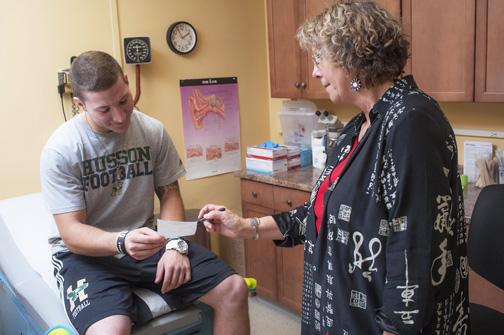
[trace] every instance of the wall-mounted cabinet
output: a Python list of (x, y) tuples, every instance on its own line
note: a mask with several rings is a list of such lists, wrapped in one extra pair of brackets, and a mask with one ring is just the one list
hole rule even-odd
[[(478, 102), (504, 102), (504, 53), (501, 48), (504, 42), (504, 0), (424, 0), (420, 1), (408, 0), (376, 0), (394, 16), (402, 21), (403, 28), (411, 43), (411, 56), (405, 69), (406, 73), (412, 73), (420, 88), (439, 101)], [(271, 96), (277, 98), (293, 98), (326, 99), (327, 95), (321, 86), (319, 80), (312, 77), (312, 62), (307, 53), (299, 48), (295, 35), (297, 29), (306, 18), (316, 15), (333, 2), (329, 0), (268, 0), (268, 23)]]
[[(315, 16), (335, 1), (333, 0), (268, 0), (268, 31), (271, 97), (280, 98), (296, 98), (327, 99), (327, 94), (321, 85), (318, 79), (312, 77), (313, 65), (308, 53), (300, 49), (296, 36), (297, 29), (306, 19)], [(389, 11), (395, 17), (400, 19), (400, 0), (376, 0), (379, 4)]]
[(475, 88), (475, 101), (494, 102), (504, 102), (504, 53), (503, 49), (504, 41), (504, 10), (504, 1), (500, 0), (477, 0), (476, 7), (476, 43)]
[(477, 102), (488, 101), (504, 101), (504, 54), (502, 50), (502, 45), (504, 41), (504, 24), (502, 20), (504, 13), (504, 2), (500, 0), (424, 0), (420, 1), (402, 0), (402, 16), (404, 31), (410, 37), (411, 45), (411, 56), (405, 72), (413, 74), (420, 88), (439, 101)]
[(408, 0), (402, 0), (402, 21), (405, 34), (410, 37), (411, 47), (411, 56), (406, 68), (406, 73), (412, 73), (419, 87), (439, 101), (473, 101), (474, 70), (475, 0), (424, 0), (420, 1)]

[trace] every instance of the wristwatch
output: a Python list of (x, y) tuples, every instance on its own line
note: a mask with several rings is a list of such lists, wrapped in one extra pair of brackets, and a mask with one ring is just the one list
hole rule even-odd
[(181, 254), (186, 255), (188, 252), (188, 243), (184, 240), (180, 238), (175, 238), (177, 239), (171, 239), (166, 245), (166, 250), (175, 250)]

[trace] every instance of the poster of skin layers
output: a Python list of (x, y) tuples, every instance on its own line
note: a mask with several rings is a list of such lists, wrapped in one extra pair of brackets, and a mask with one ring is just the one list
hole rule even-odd
[(184, 152), (179, 154), (185, 157), (186, 179), (190, 180), (241, 170), (240, 147), (240, 128), (238, 86), (237, 77), (227, 77), (225, 78), (213, 78), (180, 80), (181, 101), (182, 105), (184, 137), (185, 144)]

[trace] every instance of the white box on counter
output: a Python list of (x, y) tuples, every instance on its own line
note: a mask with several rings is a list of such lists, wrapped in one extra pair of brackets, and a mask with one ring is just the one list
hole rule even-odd
[(251, 157), (246, 157), (246, 170), (248, 171), (266, 174), (272, 174), (280, 172), (284, 172), (287, 171), (287, 159), (275, 159), (277, 160), (269, 159), (263, 159)]
[(287, 160), (287, 166), (288, 170), (295, 169), (301, 167), (301, 160), (299, 156), (298, 157), (290, 159)]
[(301, 166), (300, 153), (301, 151), (299, 146), (286, 145), (282, 146), (287, 149), (287, 164), (288, 170), (289, 170), (300, 167)]
[(285, 147), (281, 146), (274, 148), (266, 148), (255, 146), (247, 147), (247, 157), (257, 158), (262, 159), (276, 160), (287, 159), (287, 150)]

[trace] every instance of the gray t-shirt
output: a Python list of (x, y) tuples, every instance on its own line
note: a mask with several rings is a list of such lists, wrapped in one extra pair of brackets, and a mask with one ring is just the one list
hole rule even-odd
[[(106, 231), (118, 231), (135, 229), (153, 223), (154, 199), (155, 188), (173, 183), (185, 174), (185, 169), (170, 138), (160, 122), (136, 110), (132, 114), (129, 129), (124, 134), (110, 133), (104, 134), (93, 131), (81, 113), (59, 127), (49, 139), (41, 154), (41, 178), (42, 192), (49, 211), (53, 214), (64, 213), (86, 209), (87, 223)], [(53, 252), (66, 250), (55, 225), (49, 237), (49, 241), (53, 246)]]

